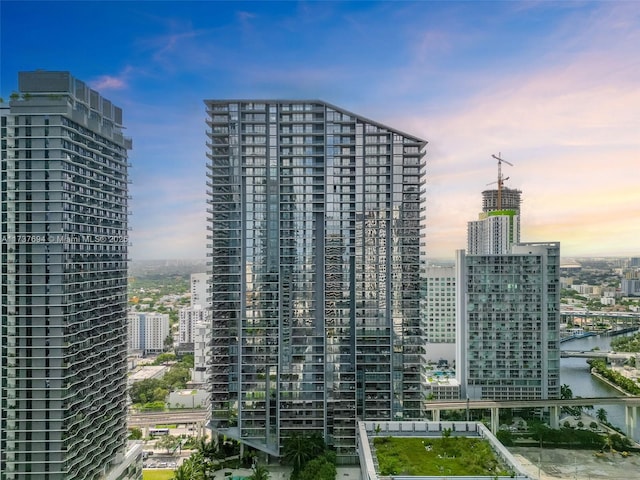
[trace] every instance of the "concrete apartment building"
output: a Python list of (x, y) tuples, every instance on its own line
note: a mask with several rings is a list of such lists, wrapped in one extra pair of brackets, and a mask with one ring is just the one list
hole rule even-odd
[(204, 323), (209, 322), (210, 316), (209, 308), (211, 302), (207, 299), (208, 293), (208, 273), (191, 274), (190, 281), (191, 303), (190, 307), (180, 309), (179, 314), (179, 324), (178, 347), (181, 351), (188, 352), (194, 352), (194, 343), (197, 341), (205, 341), (208, 339), (196, 339), (195, 335), (199, 332), (203, 332), (206, 330), (198, 330), (195, 326), (199, 323)]
[(206, 322), (196, 322), (194, 328), (194, 341), (193, 345), (194, 361), (194, 367), (192, 370), (192, 385), (197, 386), (208, 387), (208, 371), (211, 349), (211, 333), (212, 329), (210, 320)]
[(455, 360), (456, 322), (456, 269), (452, 267), (431, 266), (424, 269), (423, 278), (425, 285), (425, 296), (423, 302), (423, 329), (426, 343), (425, 348), (427, 361), (437, 363), (442, 360), (446, 360), (450, 366)]
[(207, 273), (195, 273), (190, 275), (191, 308), (206, 308), (210, 303), (208, 299), (208, 277)]
[(179, 324), (178, 341), (180, 350), (185, 351), (193, 351), (196, 332), (196, 325), (199, 323), (205, 322), (210, 318), (209, 311), (204, 309), (198, 305), (197, 307), (182, 308), (179, 312)]
[(520, 214), (514, 209), (499, 208), (480, 220), (494, 226), (493, 218), (500, 218), (503, 224), (512, 225), (512, 235), (505, 235), (502, 229), (489, 230), (493, 238), (477, 237), (470, 255), (461, 249), (456, 255), (457, 281), (457, 345), (456, 374), (462, 388), (461, 395), (471, 399), (533, 399), (558, 398), (560, 389), (559, 369), (560, 365), (559, 325), (560, 321), (560, 246), (558, 242), (538, 243), (513, 243), (519, 236), (514, 219)]
[(356, 457), (356, 418), (379, 420), (420, 418), (423, 413), (421, 371), (425, 351), (420, 318), (420, 225), (425, 141), (319, 100), (207, 100), (209, 213), (212, 314), (211, 393), (213, 430), (278, 456), (283, 438), (299, 430), (319, 432), (336, 451), (340, 462)]
[(19, 73), (20, 98), (13, 99), (2, 115), (2, 286), (1, 295), (2, 323), (0, 455), (0, 479), (5, 480), (30, 480), (141, 479), (141, 448), (127, 446), (127, 334), (128, 166), (127, 154), (132, 141), (122, 135), (122, 110), (67, 72), (36, 71)]
[(129, 312), (128, 317), (128, 345), (129, 351), (141, 351), (143, 355), (163, 353), (165, 347), (164, 342), (170, 334), (170, 324), (169, 315), (160, 313), (150, 312)]

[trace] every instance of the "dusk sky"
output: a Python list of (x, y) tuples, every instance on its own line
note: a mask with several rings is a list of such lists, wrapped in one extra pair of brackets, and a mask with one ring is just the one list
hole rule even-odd
[(124, 109), (125, 135), (132, 137), (132, 259), (204, 258), (206, 241), (206, 134), (204, 99), (318, 99), (427, 140), (426, 241), (428, 257), (453, 258), (456, 249), (466, 248), (466, 221), (476, 219), (481, 206), (481, 192), (497, 179), (497, 164), (491, 156), (499, 153), (515, 166), (502, 166), (507, 186), (523, 190), (522, 241), (561, 241), (562, 256), (640, 256), (640, 2), (319, 2), (178, 2), (0, 1), (0, 95), (6, 99), (17, 87), (17, 71), (42, 69), (69, 71)]

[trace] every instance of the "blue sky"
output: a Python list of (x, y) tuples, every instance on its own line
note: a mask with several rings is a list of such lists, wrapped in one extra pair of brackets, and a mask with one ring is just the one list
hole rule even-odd
[(6, 98), (17, 88), (17, 71), (38, 69), (68, 70), (124, 109), (126, 134), (132, 137), (132, 259), (204, 258), (206, 245), (205, 128), (204, 98), (310, 98), (323, 100), (428, 140), (426, 245), (429, 256), (453, 258), (455, 249), (466, 247), (466, 221), (476, 218), (481, 206), (481, 191), (497, 177), (497, 168), (491, 155), (499, 152), (515, 166), (504, 168), (508, 186), (523, 190), (522, 239), (526, 241), (561, 241), (563, 256), (640, 254), (640, 2), (319, 2), (177, 2), (5, 1), (0, 2), (0, 95)]

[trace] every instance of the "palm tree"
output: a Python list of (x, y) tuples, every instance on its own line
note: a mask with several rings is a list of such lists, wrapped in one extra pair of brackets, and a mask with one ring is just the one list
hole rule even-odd
[(204, 463), (202, 457), (197, 453), (196, 453), (182, 463), (182, 465), (175, 470), (172, 480), (205, 480)]
[(326, 449), (326, 445), (322, 436), (319, 432), (313, 432), (308, 438), (309, 443), (311, 444), (310, 449), (311, 447), (312, 458), (321, 455)]
[(572, 399), (573, 397), (573, 393), (569, 385), (567, 384), (563, 384), (560, 389), (560, 390), (561, 399)]
[(283, 459), (293, 467), (294, 478), (299, 471), (301, 471), (303, 467), (309, 460), (313, 458), (313, 449), (311, 443), (307, 437), (298, 433), (295, 433), (283, 441)]
[(199, 438), (196, 448), (198, 452), (205, 458), (211, 461), (215, 460), (218, 454), (219, 450), (216, 444), (212, 438), (208, 443), (206, 437)]
[(607, 413), (605, 409), (603, 408), (599, 408), (596, 412), (596, 418), (602, 423), (607, 423)]
[(266, 467), (262, 466), (257, 466), (251, 476), (248, 477), (248, 480), (268, 480), (271, 478), (269, 472)]
[[(573, 393), (569, 385), (567, 384), (563, 384), (560, 388), (560, 393), (561, 399), (572, 399), (573, 397)], [(571, 407), (562, 407), (561, 410), (562, 412), (571, 414), (576, 415), (575, 411), (576, 410)]]

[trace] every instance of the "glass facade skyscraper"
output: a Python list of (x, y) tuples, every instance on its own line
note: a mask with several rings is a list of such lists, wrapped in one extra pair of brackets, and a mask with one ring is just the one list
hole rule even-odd
[(356, 454), (356, 418), (390, 420), (422, 416), (421, 375), (425, 343), (420, 324), (420, 225), (425, 141), (320, 101), (246, 100), (207, 100), (209, 221), (212, 319), (211, 377), (212, 429), (272, 454), (279, 455), (283, 437), (299, 431), (320, 433), (344, 461)]
[(127, 450), (127, 301), (128, 169), (127, 152), (132, 142), (122, 135), (122, 110), (67, 72), (36, 71), (19, 73), (20, 99), (14, 99), (2, 117), (2, 285), (1, 300), (2, 316), (0, 478), (4, 480), (75, 480), (105, 478), (142, 478), (135, 450)]

